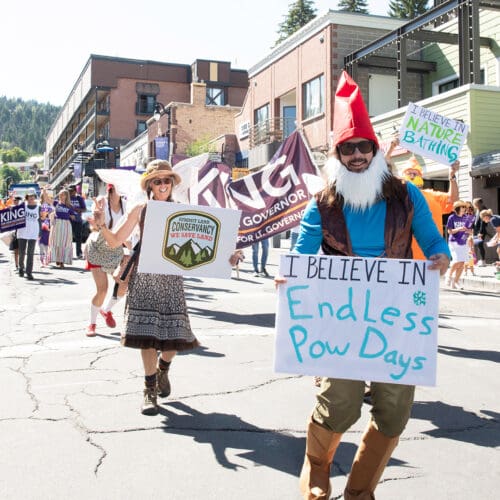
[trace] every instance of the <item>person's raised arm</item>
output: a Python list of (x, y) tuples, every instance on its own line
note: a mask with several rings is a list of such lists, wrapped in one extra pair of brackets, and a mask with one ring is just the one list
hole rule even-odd
[(130, 210), (119, 225), (113, 230), (108, 229), (105, 223), (104, 207), (105, 199), (98, 200), (94, 199), (94, 209), (93, 213), (94, 217), (94, 224), (101, 232), (108, 245), (112, 248), (118, 247), (126, 241), (132, 233), (135, 227), (139, 222), (141, 211), (143, 207), (142, 205), (137, 205)]
[(449, 203), (452, 204), (459, 199), (458, 184), (456, 175), (457, 175), (460, 165), (460, 161), (456, 160), (450, 167), (449, 174), (449, 188), (448, 193)]

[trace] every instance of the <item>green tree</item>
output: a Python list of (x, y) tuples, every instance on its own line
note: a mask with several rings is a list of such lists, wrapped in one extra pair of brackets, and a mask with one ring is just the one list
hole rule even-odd
[(312, 0), (297, 0), (289, 5), (289, 11), (284, 20), (279, 26), (279, 30), (277, 32), (279, 36), (275, 43), (275, 46), (280, 43), (316, 17), (316, 9)]
[(210, 137), (207, 135), (201, 138), (194, 141), (186, 146), (186, 155), (190, 157), (197, 156), (204, 153), (209, 153), (216, 152), (216, 145), (209, 142), (211, 141)]
[(365, 14), (369, 13), (367, 6), (367, 0), (340, 0), (338, 3), (338, 10)]
[(20, 172), (17, 168), (4, 164), (0, 169), (0, 186), (2, 193), (3, 197), (7, 196), (8, 186), (15, 184), (20, 182), (21, 178)]
[(390, 17), (394, 17), (404, 19), (412, 19), (419, 16), (424, 13), (428, 10), (428, 0), (391, 0), (389, 3), (389, 9), (388, 13)]
[(3, 163), (23, 162), (27, 160), (28, 156), (28, 153), (17, 146), (16, 146), (11, 149), (7, 150), (0, 150), (0, 157)]

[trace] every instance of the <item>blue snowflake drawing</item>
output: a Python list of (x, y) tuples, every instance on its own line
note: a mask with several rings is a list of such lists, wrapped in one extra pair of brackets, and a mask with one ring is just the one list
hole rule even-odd
[(421, 305), (425, 305), (426, 303), (426, 293), (421, 291), (418, 291), (413, 294), (413, 300), (414, 304), (418, 306)]

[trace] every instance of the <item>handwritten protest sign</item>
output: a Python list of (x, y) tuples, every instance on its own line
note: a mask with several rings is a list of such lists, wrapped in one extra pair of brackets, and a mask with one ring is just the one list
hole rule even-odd
[(230, 278), (231, 272), (229, 258), (235, 248), (241, 211), (236, 210), (153, 201), (148, 201), (138, 268), (138, 272), (224, 278)]
[(26, 223), (26, 219), (25, 204), (23, 203), (18, 205), (9, 207), (3, 210), (0, 210), (0, 232), (4, 232), (19, 229), (25, 227)]
[(436, 385), (439, 271), (428, 271), (428, 261), (288, 254), (281, 256), (280, 274), (288, 280), (279, 287), (275, 359), (275, 371), (280, 372), (416, 385)]
[(451, 165), (458, 158), (468, 133), (468, 126), (462, 122), (449, 118), (417, 105), (409, 102), (407, 110), (400, 129), (400, 145), (413, 152), (432, 159), (440, 163)]

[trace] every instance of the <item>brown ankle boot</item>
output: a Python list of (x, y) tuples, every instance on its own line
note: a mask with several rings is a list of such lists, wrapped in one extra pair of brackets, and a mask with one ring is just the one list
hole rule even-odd
[(399, 441), (399, 436), (393, 437), (386, 436), (377, 430), (373, 422), (370, 422), (367, 429), (364, 434), (354, 459), (349, 478), (344, 494), (344, 499), (349, 500), (369, 500), (375, 498), (373, 493), (391, 456)]
[(330, 478), (330, 468), (336, 450), (340, 442), (342, 434), (333, 432), (320, 425), (315, 422), (311, 418), (308, 425), (305, 457), (299, 481), (300, 490), (304, 500), (329, 500), (331, 491)]

